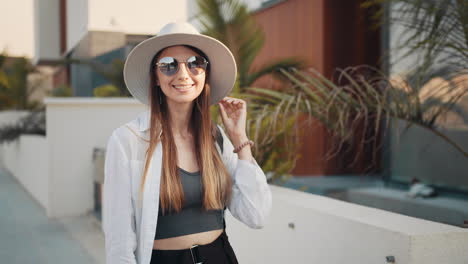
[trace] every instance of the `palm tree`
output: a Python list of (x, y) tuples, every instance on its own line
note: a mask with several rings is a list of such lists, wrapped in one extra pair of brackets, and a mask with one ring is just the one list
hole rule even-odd
[[(253, 149), (256, 159), (266, 173), (269, 180), (282, 179), (289, 177), (291, 172), (300, 156), (297, 152), (299, 146), (298, 137), (298, 126), (296, 121), (299, 111), (286, 101), (277, 101), (272, 105), (260, 105), (255, 102), (258, 95), (248, 89), (258, 78), (267, 75), (272, 75), (284, 81), (284, 76), (280, 71), (295, 67), (302, 67), (303, 61), (297, 58), (285, 58), (269, 62), (259, 68), (253, 68), (252, 64), (265, 42), (264, 32), (257, 24), (245, 5), (237, 0), (197, 0), (199, 12), (195, 17), (201, 26), (203, 34), (213, 37), (221, 41), (233, 52), (238, 68), (238, 79), (231, 95), (248, 100), (248, 114), (247, 133), (256, 143)], [(213, 119), (220, 122), (217, 111), (213, 107), (212, 112)]]
[(379, 11), (375, 13), (374, 18), (376, 22), (374, 26), (379, 26), (385, 23), (391, 23), (399, 26), (403, 29), (400, 39), (400, 43), (394, 49), (398, 51), (406, 50), (400, 56), (393, 61), (397, 62), (410, 55), (417, 54), (419, 59), (412, 69), (405, 74), (401, 74), (399, 78), (403, 78), (408, 92), (414, 95), (420, 95), (428, 91), (422, 91), (431, 82), (435, 84), (435, 80), (445, 80), (431, 86), (430, 96), (424, 100), (415, 100), (411, 108), (414, 113), (412, 119), (443, 138), (468, 157), (467, 152), (463, 150), (454, 142), (438, 132), (436, 121), (449, 112), (459, 116), (466, 125), (468, 117), (465, 109), (460, 106), (459, 102), (468, 91), (466, 79), (468, 78), (468, 4), (463, 0), (366, 0), (363, 4), (364, 8), (378, 7)]
[(450, 74), (467, 69), (468, 61), (468, 4), (463, 0), (365, 0), (362, 5), (365, 8), (379, 8), (373, 17), (375, 21), (376, 28), (384, 23), (391, 23), (400, 26), (403, 30), (399, 45), (394, 49), (399, 50), (405, 50), (396, 61), (413, 54), (420, 54), (420, 60), (413, 70), (413, 74), (418, 71), (420, 78), (425, 78), (426, 73), (430, 75), (438, 71), (442, 73), (439, 66), (442, 65), (451, 69)]
[(201, 24), (203, 34), (216, 38), (225, 44), (232, 52), (238, 66), (238, 82), (233, 93), (238, 93), (245, 92), (246, 87), (251, 86), (256, 80), (265, 75), (271, 74), (277, 77), (283, 77), (279, 70), (294, 67), (298, 68), (303, 64), (302, 60), (297, 58), (284, 58), (270, 62), (257, 69), (252, 68), (252, 64), (265, 42), (264, 32), (257, 24), (245, 5), (237, 0), (197, 0), (199, 12), (195, 17), (197, 21)]
[[(461, 98), (468, 94), (468, 89), (462, 89), (468, 84), (468, 78), (462, 78), (458, 74), (447, 80), (435, 85), (433, 79), (427, 79), (420, 89), (416, 89), (411, 79), (403, 79), (397, 80), (393, 77), (388, 77), (379, 70), (365, 66), (360, 66), (339, 70), (338, 80), (329, 80), (315, 70), (304, 71), (294, 70), (281, 72), (294, 83), (289, 91), (274, 91), (258, 88), (250, 88), (259, 94), (258, 103), (262, 105), (276, 105), (280, 102), (288, 101), (309, 117), (308, 121), (320, 120), (327, 128), (331, 132), (340, 139), (336, 148), (330, 149), (328, 155), (332, 156), (347, 142), (354, 142), (359, 149), (363, 148), (364, 144), (373, 144), (375, 152), (381, 147), (377, 145), (379, 132), (384, 128), (390, 128), (392, 119), (400, 119), (408, 122), (406, 128), (415, 125), (423, 128), (433, 133), (448, 143), (458, 151), (468, 158), (468, 150), (466, 150), (440, 130), (441, 125), (437, 122), (448, 114), (456, 116), (466, 125), (468, 125), (468, 110), (461, 107), (457, 104)], [(372, 137), (365, 137), (357, 139), (353, 129), (363, 121), (367, 129), (373, 130)], [(357, 162), (357, 156), (353, 162)], [(374, 158), (377, 153), (373, 152)]]

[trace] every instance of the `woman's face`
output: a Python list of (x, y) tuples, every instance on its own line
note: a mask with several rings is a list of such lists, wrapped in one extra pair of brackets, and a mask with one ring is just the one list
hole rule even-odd
[(173, 46), (165, 49), (160, 55), (157, 61), (158, 61), (165, 57), (174, 57), (179, 63), (178, 72), (171, 76), (164, 75), (156, 66), (157, 83), (161, 88), (165, 95), (168, 104), (184, 104), (193, 102), (201, 93), (204, 87), (206, 74), (205, 72), (195, 75), (187, 68), (186, 63), (187, 59), (193, 56), (201, 56), (194, 51), (184, 46)]

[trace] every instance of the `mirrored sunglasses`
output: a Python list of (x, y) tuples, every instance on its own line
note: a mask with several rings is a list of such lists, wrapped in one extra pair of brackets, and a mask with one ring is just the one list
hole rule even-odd
[(185, 63), (186, 66), (189, 72), (194, 75), (198, 75), (206, 72), (208, 61), (204, 58), (200, 56), (193, 56), (188, 58), (185, 62), (180, 62), (176, 59), (172, 57), (164, 57), (159, 60), (156, 64), (160, 72), (168, 76), (172, 76), (178, 72), (180, 63)]

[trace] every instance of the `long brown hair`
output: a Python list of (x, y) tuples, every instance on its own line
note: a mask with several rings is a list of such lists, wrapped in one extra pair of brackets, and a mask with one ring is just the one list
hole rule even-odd
[[(194, 139), (197, 162), (200, 169), (202, 189), (202, 194), (203, 208), (206, 210), (223, 209), (231, 199), (231, 194), (232, 180), (215, 146), (215, 141), (217, 134), (217, 129), (210, 116), (210, 92), (211, 88), (208, 82), (209, 72), (209, 62), (206, 74), (204, 88), (199, 96), (195, 100), (189, 125), (189, 129), (192, 134)], [(158, 138), (162, 129), (161, 140), (163, 144), (162, 166), (160, 186), (160, 204), (163, 211), (163, 214), (168, 211), (174, 211), (179, 212), (182, 208), (184, 201), (184, 194), (179, 173), (177, 169), (177, 149), (171, 129), (171, 125), (166, 98), (160, 86), (157, 86), (157, 80), (155, 63), (164, 49), (154, 56), (151, 63), (150, 72), (151, 79), (149, 92), (151, 116), (150, 123), (150, 139), (148, 148), (146, 151), (146, 159), (144, 168), (144, 172), (140, 188), (140, 202), (144, 190), (149, 164), (152, 156), (156, 147), (159, 142)], [(198, 49), (193, 47), (184, 45), (200, 55), (208, 59), (204, 53)]]

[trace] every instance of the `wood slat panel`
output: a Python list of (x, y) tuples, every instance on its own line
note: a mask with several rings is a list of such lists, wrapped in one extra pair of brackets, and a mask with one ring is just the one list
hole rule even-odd
[[(336, 66), (342, 68), (366, 63), (377, 67), (380, 53), (379, 31), (371, 31), (368, 12), (360, 8), (361, 0), (288, 0), (258, 11), (254, 15), (257, 22), (265, 32), (265, 45), (253, 63), (253, 69), (277, 59), (288, 57), (303, 57), (307, 67), (312, 67), (330, 78)], [(341, 154), (327, 162), (323, 157), (333, 142), (326, 130), (319, 122), (315, 122), (312, 127), (306, 127), (300, 139), (303, 143), (300, 150), (302, 157), (298, 162), (293, 172), (294, 175), (320, 175), (350, 173), (359, 173), (369, 160), (369, 150), (363, 153), (359, 163), (354, 168), (347, 168), (346, 164), (353, 154)], [(283, 85), (269, 76), (260, 78), (252, 85), (259, 87), (274, 89), (280, 89)], [(362, 130), (356, 133), (361, 134)]]

